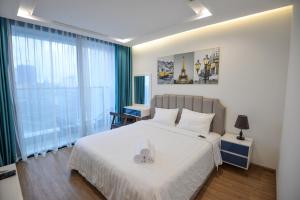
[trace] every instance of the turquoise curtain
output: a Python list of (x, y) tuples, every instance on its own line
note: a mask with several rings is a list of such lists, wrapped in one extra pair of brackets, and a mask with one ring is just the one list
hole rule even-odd
[(122, 107), (127, 106), (132, 104), (132, 57), (131, 48), (115, 44), (115, 69), (116, 77), (115, 75), (116, 82), (115, 86), (116, 90), (116, 103), (115, 108), (116, 112), (122, 113), (124, 108)]
[(13, 107), (9, 85), (8, 66), (9, 66), (8, 33), (8, 23), (6, 19), (0, 17), (0, 134), (0, 166), (7, 165), (15, 162), (16, 158), (16, 134), (14, 126), (13, 118)]
[(145, 77), (143, 76), (135, 76), (134, 79), (134, 97), (135, 101), (134, 102), (138, 104), (144, 104), (145, 102)]

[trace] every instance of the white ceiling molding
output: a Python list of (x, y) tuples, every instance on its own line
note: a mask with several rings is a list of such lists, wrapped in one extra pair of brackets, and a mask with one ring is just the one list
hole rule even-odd
[(193, 29), (257, 13), (289, 5), (291, 4), (293, 0), (253, 0), (249, 1), (233, 0), (154, 0), (150, 1), (132, 0), (49, 0), (0, 0), (0, 16), (56, 28), (120, 44), (124, 44), (130, 46)]
[(84, 33), (88, 33), (88, 34), (101, 36), (103, 39), (103, 37), (113, 41), (113, 42), (117, 41), (117, 43), (125, 44), (126, 43), (132, 40), (133, 39), (127, 39), (113, 38), (107, 35), (102, 34), (98, 32), (96, 32), (78, 27), (63, 23), (56, 21), (48, 21), (40, 17), (34, 16), (33, 14), (37, 1), (38, 0), (22, 0), (20, 3), (17, 14), (18, 17), (25, 18), (31, 20), (38, 21), (43, 23), (55, 25), (60, 27), (69, 28), (74, 30), (74, 29)]

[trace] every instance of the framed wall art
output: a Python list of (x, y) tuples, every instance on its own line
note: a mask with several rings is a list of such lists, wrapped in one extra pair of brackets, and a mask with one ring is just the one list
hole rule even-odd
[(198, 51), (191, 52), (172, 55), (158, 58), (157, 69), (157, 76), (158, 84), (217, 84), (219, 79), (220, 53), (220, 49), (221, 48), (217, 47)]

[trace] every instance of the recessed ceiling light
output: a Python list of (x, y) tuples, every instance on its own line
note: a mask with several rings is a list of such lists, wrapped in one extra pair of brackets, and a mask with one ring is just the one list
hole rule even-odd
[(35, 0), (28, 0), (24, 1), (25, 0), (21, 1), (19, 7), (17, 15), (19, 17), (21, 17), (34, 20), (38, 20), (38, 17), (35, 17), (33, 14), (34, 10), (36, 6), (37, 1)]
[(132, 40), (134, 39), (130, 38), (123, 39), (119, 38), (113, 38), (114, 40), (122, 43), (127, 43), (131, 41)]
[(188, 2), (188, 6), (195, 12), (196, 16), (192, 17), (192, 20), (202, 19), (203, 18), (211, 16), (213, 14), (198, 0), (187, 0)]
[(32, 16), (32, 11), (27, 8), (20, 6), (18, 10), (17, 15), (19, 17), (30, 19), (32, 20), (43, 21), (43, 20), (39, 18), (34, 16), (33, 14)]
[(25, 18), (27, 18), (31, 16), (28, 11), (28, 10), (22, 7), (19, 7), (17, 14), (17, 16)]
[(212, 16), (212, 14), (207, 8), (203, 7), (199, 13), (199, 15), (198, 13), (195, 19), (201, 19), (207, 17)]

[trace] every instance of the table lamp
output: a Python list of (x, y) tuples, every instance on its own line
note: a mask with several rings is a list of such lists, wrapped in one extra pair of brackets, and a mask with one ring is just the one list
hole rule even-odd
[(237, 119), (235, 123), (235, 127), (242, 130), (240, 131), (239, 136), (237, 136), (237, 139), (241, 140), (245, 140), (245, 137), (243, 135), (242, 129), (243, 130), (249, 129), (248, 119), (247, 116), (243, 115), (238, 115)]

